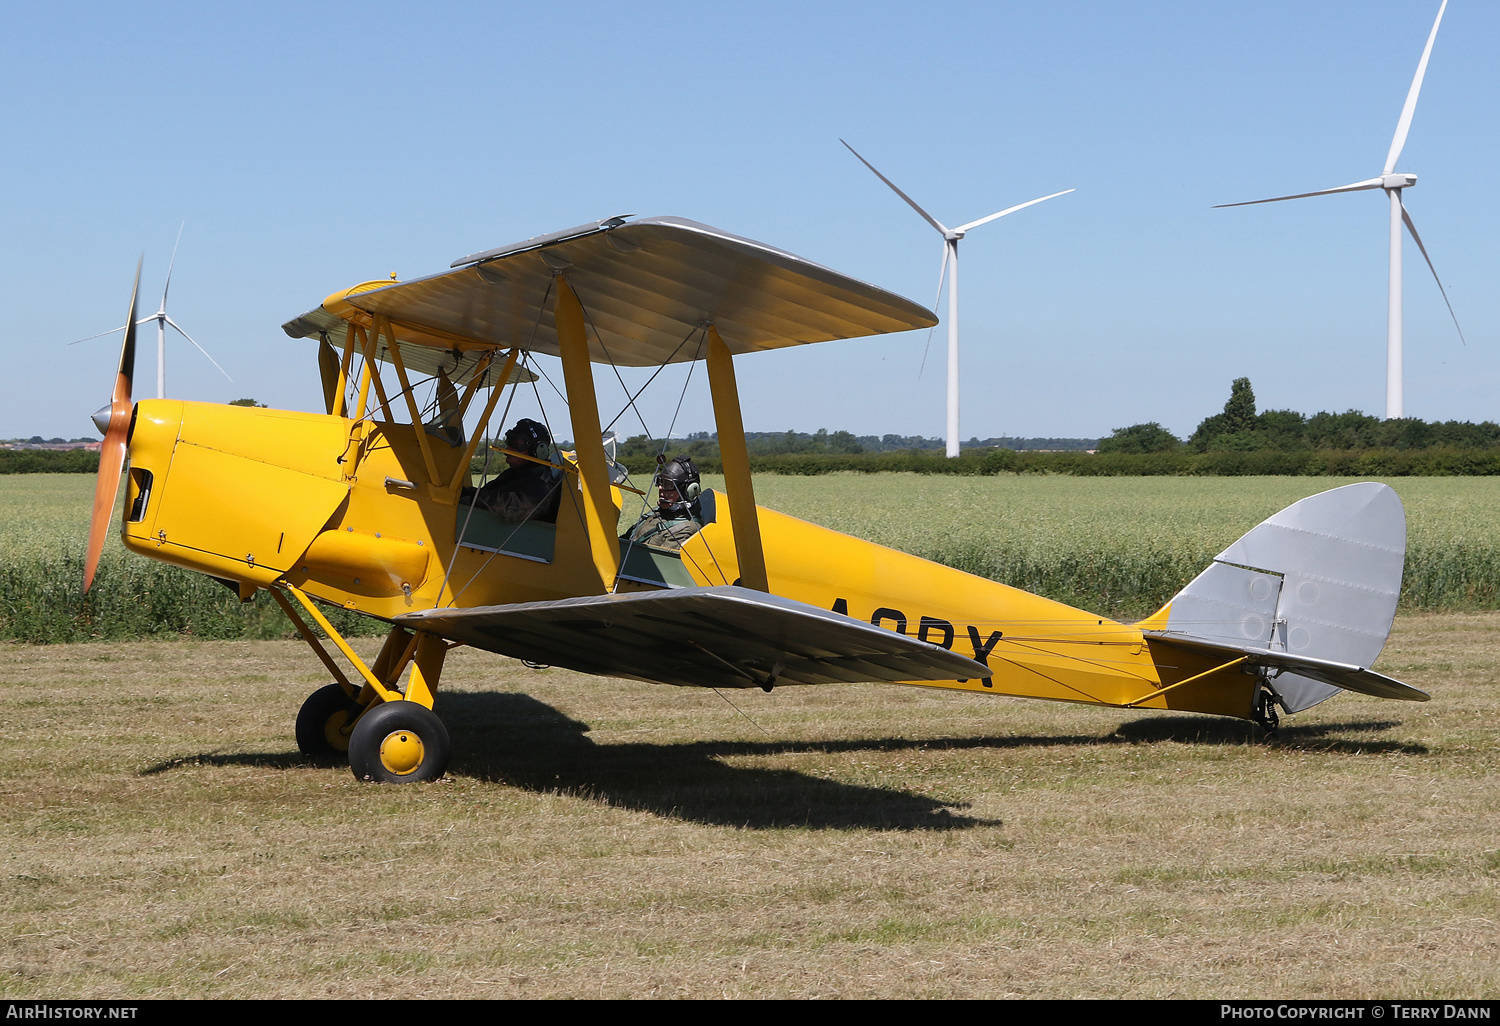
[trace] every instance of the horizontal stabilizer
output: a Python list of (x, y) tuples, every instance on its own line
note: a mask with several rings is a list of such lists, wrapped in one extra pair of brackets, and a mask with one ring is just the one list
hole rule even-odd
[(1428, 701), (1430, 696), (1423, 691), (1363, 667), (1252, 646), (1200, 639), (1159, 631), (1145, 631), (1144, 636), (1175, 646), (1201, 652), (1248, 656), (1252, 665), (1291, 673), (1304, 678), (1342, 689), (1381, 698), (1422, 702)]
[(410, 629), (432, 632), (488, 651), (596, 675), (623, 677), (676, 685), (739, 688), (774, 685), (969, 679), (989, 677), (992, 671), (980, 663), (946, 649), (803, 603), (733, 585), (595, 596), (464, 609), (435, 609), (398, 616), (396, 622)]
[(1321, 666), (1364, 675), (1386, 681), (1366, 669), (1379, 655), (1391, 629), (1401, 587), (1406, 539), (1404, 510), (1397, 494), (1386, 485), (1371, 482), (1349, 485), (1310, 496), (1275, 514), (1217, 555), (1214, 562), (1170, 601), (1165, 631), (1154, 636), (1222, 651), (1273, 653), (1292, 661), (1265, 664), (1283, 669), (1272, 685), (1287, 712), (1298, 712), (1330, 697), (1340, 688), (1391, 697), (1409, 697), (1405, 692), (1388, 694), (1299, 669), (1298, 658), (1309, 666)]

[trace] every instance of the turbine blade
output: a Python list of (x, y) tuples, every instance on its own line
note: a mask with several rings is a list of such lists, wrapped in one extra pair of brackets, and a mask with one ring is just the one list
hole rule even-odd
[(1460, 337), (1462, 344), (1466, 345), (1466, 341), (1440, 279), (1410, 216), (1403, 203), (1397, 191), (1398, 200), (1401, 204), (1402, 218), (1408, 230), (1423, 256), (1440, 290)]
[(945, 243), (943, 250), (943, 255), (940, 268), (940, 275), (934, 302), (934, 311), (936, 312), (938, 304), (941, 298), (943, 286), (946, 278), (949, 256), (949, 247)]
[(174, 245), (168, 273), (166, 277), (160, 308), (161, 313), (165, 311), (166, 303), (173, 269), (175, 265), (175, 256), (179, 246), (182, 232), (185, 227), (185, 219), (180, 226), (178, 235)]
[[(934, 312), (937, 313), (947, 272), (949, 256), (949, 247), (945, 240), (943, 251), (943, 257), (941, 263), (939, 280), (934, 302)], [(930, 349), (930, 345), (936, 324), (930, 328), (925, 342), (921, 361), (919, 367), (918, 379), (920, 380), (925, 370), (925, 363)]]
[(1342, 186), (1313, 192), (1235, 203), (1214, 205), (1213, 209), (1250, 205), (1341, 193), (1379, 188), (1382, 186), (1382, 178), (1373, 178)]
[(1448, 0), (1443, 0), (1425, 46), (1403, 107), (1384, 167), (1384, 173), (1389, 174), (1393, 171), (1405, 144), (1430, 56)]
[(966, 232), (974, 228), (1009, 214), (1052, 198), (1070, 193), (1077, 190), (1068, 189), (1007, 208), (983, 218), (960, 226), (953, 231), (958, 232)]
[(845, 141), (840, 138), (840, 142), (868, 168), (909, 205), (934, 228), (946, 236), (950, 232), (947, 228), (929, 214), (913, 200), (867, 161)]
[(83, 338), (67, 343), (69, 346), (74, 345), (100, 337), (111, 334), (117, 331), (123, 330), (124, 326), (119, 328), (113, 329)]
[(162, 319), (192, 344), (233, 384), (233, 379), (217, 362), (212, 356), (174, 321), (168, 316), (163, 315)]

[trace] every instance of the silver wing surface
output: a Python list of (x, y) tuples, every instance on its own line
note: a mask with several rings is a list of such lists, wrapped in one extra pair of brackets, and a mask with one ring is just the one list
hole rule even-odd
[[(937, 322), (931, 311), (912, 301), (771, 246), (679, 217), (656, 217), (634, 221), (612, 218), (462, 258), (451, 271), (343, 296), (343, 301), (364, 314), (388, 317), (399, 340), (440, 347), (465, 343), (520, 348), (556, 356), (559, 352), (553, 319), (545, 315), (557, 274), (565, 274), (592, 325), (588, 340), (592, 361), (635, 367), (698, 360), (702, 326), (712, 321), (732, 354), (929, 327)], [(313, 337), (339, 320), (321, 307), (282, 326), (291, 337)]]
[(980, 663), (946, 649), (807, 604), (735, 586), (713, 587), (595, 596), (464, 609), (437, 609), (401, 615), (395, 622), (410, 629), (428, 631), (493, 652), (588, 673), (686, 686), (737, 688), (774, 685), (969, 679), (988, 677), (993, 672)]

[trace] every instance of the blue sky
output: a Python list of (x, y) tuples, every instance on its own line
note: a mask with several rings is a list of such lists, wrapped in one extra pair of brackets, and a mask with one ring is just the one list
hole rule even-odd
[[(1061, 188), (1078, 191), (978, 229), (963, 242), (963, 435), (1093, 435), (1152, 419), (1183, 435), (1224, 403), (1232, 377), (1250, 376), (1262, 408), (1383, 411), (1387, 209), (1378, 191), (1222, 211), (1211, 205), (1329, 187), (1377, 175), (1438, 2), (1103, 3), (839, 4), (810, 1), (779, 4), (7, 4), (0, 12), (0, 272), (6, 304), (0, 436), (92, 434), (87, 416), (107, 399), (119, 342), (65, 343), (122, 322), (135, 260), (145, 251), (142, 306), (154, 310), (179, 223), (186, 221), (168, 311), (234, 375), (232, 385), (180, 340), (168, 339), (168, 395), (217, 401), (248, 395), (281, 407), (320, 408), (313, 347), (284, 338), (279, 324), (365, 278), (432, 273), (465, 254), (614, 213), (678, 214), (763, 240), (926, 303), (933, 302), (942, 243), (936, 234), (838, 145), (842, 135), (939, 219), (956, 224)], [(1406, 244), (1407, 413), (1429, 419), (1500, 419), (1499, 204), (1482, 169), (1496, 165), (1498, 5), (1451, 0), (1400, 167), (1422, 177), (1406, 198), (1469, 338), (1461, 345), (1416, 247)], [(747, 428), (942, 434), (944, 336), (940, 327), (919, 378), (926, 332), (805, 347), (738, 361)], [(677, 421), (679, 432), (713, 427), (700, 374)], [(662, 376), (652, 430), (665, 428), (683, 378)], [(137, 396), (154, 389), (154, 337), (144, 337)], [(620, 389), (600, 384), (607, 420)]]

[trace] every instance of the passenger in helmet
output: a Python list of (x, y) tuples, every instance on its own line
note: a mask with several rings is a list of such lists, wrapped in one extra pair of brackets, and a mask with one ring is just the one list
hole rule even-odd
[(702, 528), (702, 517), (699, 500), (701, 489), (699, 472), (690, 457), (680, 456), (666, 461), (659, 468), (654, 481), (658, 489), (659, 499), (657, 508), (644, 514), (624, 536), (625, 540), (676, 551), (694, 534)]
[(523, 458), (519, 452), (538, 460), (551, 441), (550, 434), (545, 426), (531, 419), (521, 419), (507, 432), (505, 438), (507, 469), (476, 492), (472, 502), (508, 522), (536, 521), (555, 524), (560, 498), (560, 473), (550, 465)]

